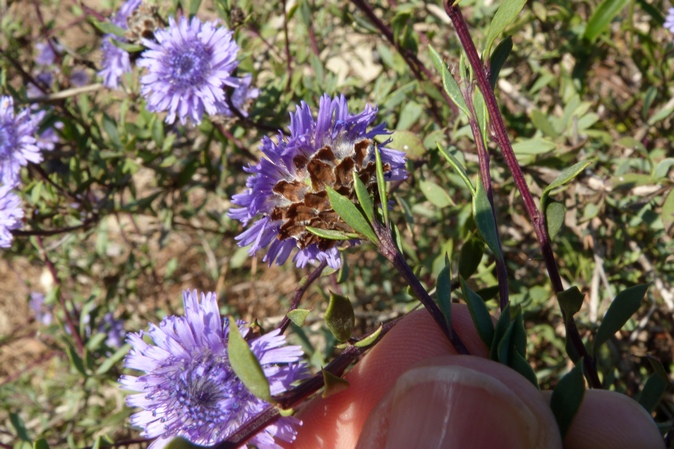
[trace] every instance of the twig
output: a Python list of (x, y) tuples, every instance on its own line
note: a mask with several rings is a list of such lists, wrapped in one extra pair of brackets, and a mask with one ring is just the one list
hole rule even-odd
[[(433, 78), (432, 74), (418, 58), (414, 53), (401, 47), (396, 41), (392, 31), (388, 26), (377, 17), (369, 3), (365, 0), (352, 0), (352, 3), (364, 13), (368, 18), (381, 32), (391, 45), (393, 45), (403, 58), (412, 71), (414, 75), (419, 81), (432, 80)], [(427, 95), (430, 106), (430, 111), (437, 123), (442, 127), (443, 120), (435, 102), (431, 97)], [(442, 87), (436, 85), (436, 87), (443, 96), (446, 102), (455, 114), (459, 111)]]
[[(483, 64), (473, 42), (466, 22), (459, 7), (448, 0), (443, 0), (444, 7), (454, 26), (460, 41), (475, 75), (478, 86), (484, 97), (493, 130), (493, 137), (501, 150), (502, 154), (511, 173), (515, 184), (522, 198), (527, 212), (532, 222), (553, 288), (557, 294), (564, 290), (562, 282), (554, 256), (544, 217), (538, 209), (530, 191), (511, 145), (494, 93), (489, 83), (487, 70)], [(583, 359), (586, 375), (591, 386), (595, 388), (602, 388), (597, 372), (595, 359), (589, 355), (580, 336), (573, 317), (567, 317), (562, 309), (562, 314), (565, 324), (567, 337), (575, 350)]]
[[(497, 229), (498, 229), (498, 222), (493, 197), (493, 191), (490, 170), (490, 156), (485, 145), (485, 141), (478, 123), (477, 117), (472, 99), (472, 93), (473, 91), (472, 86), (464, 93), (466, 102), (469, 108), (471, 115), (469, 122), (476, 146), (480, 171), (480, 176), (481, 182), (486, 192), (491, 208), (492, 215)], [(503, 255), (500, 233), (496, 232), (496, 238), (500, 253), (494, 254), (499, 290), (499, 307), (502, 312), (509, 303), (509, 295), (507, 269)]]
[[(63, 309), (66, 323), (69, 327), (78, 350), (78, 353), (81, 357), (84, 353), (84, 345), (78, 329), (67, 307), (65, 299), (62, 292), (59, 291), (59, 301)], [(49, 258), (43, 244), (42, 236), (36, 236), (37, 243), (45, 263), (49, 270), (55, 284), (59, 288), (62, 284), (58, 275), (58, 271)]]
[(82, 94), (99, 90), (104, 86), (100, 83), (96, 83), (88, 85), (69, 89), (68, 89), (53, 93), (48, 94), (41, 96), (29, 98), (27, 101), (29, 103), (37, 103), (52, 102), (57, 101), (76, 96)]
[(448, 323), (444, 315), (437, 305), (430, 296), (405, 260), (404, 256), (400, 252), (394, 242), (390, 231), (377, 221), (373, 221), (373, 227), (379, 239), (378, 248), (379, 252), (392, 264), (403, 277), (414, 293), (419, 301), (421, 302), (451, 343), (460, 354), (469, 354), (469, 352), (458, 334), (454, 332), (450, 322)]
[(292, 60), (291, 56), (290, 47), (288, 27), (288, 17), (286, 9), (286, 0), (282, 0), (282, 4), (283, 20), (283, 24), (285, 43), (284, 42), (286, 55), (287, 75), (288, 77), (285, 89), (288, 91), (290, 90), (292, 79)]
[[(284, 409), (289, 409), (300, 403), (324, 386), (323, 370), (335, 376), (341, 376), (351, 364), (357, 360), (361, 355), (381, 340), (400, 320), (395, 320), (383, 325), (379, 337), (369, 346), (365, 348), (354, 346), (349, 346), (338, 356), (334, 359), (320, 372), (290, 390), (274, 398), (277, 405)], [(212, 447), (212, 449), (232, 449), (239, 448), (260, 431), (275, 421), (280, 417), (279, 409), (270, 405), (260, 413), (254, 416), (236, 430), (227, 440)]]
[[(319, 264), (307, 277), (305, 281), (299, 285), (296, 290), (294, 298), (287, 312), (289, 312), (297, 308), (303, 296), (311, 285), (314, 282), (318, 279), (328, 263), (324, 260), (319, 263)], [(285, 332), (290, 323), (290, 319), (287, 313), (286, 314), (278, 327), (281, 329), (281, 333)]]

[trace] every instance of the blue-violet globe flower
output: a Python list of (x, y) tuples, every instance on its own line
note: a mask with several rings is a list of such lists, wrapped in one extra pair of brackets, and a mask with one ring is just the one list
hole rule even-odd
[(36, 144), (35, 134), (37, 130), (37, 124), (30, 114), (30, 110), (26, 108), (15, 114), (12, 97), (0, 96), (0, 183), (13, 187), (20, 182), (20, 168), (29, 162), (38, 163), (42, 161), (42, 156), (40, 150)]
[(670, 32), (674, 33), (674, 7), (670, 7), (665, 21), (664, 23), (664, 27), (668, 29)]
[(11, 191), (13, 186), (5, 185), (0, 187), (0, 248), (9, 248), (13, 239), (11, 230), (18, 229), (21, 225), (24, 214), (21, 208), (21, 201), (18, 195)]
[[(378, 108), (368, 105), (358, 114), (349, 113), (346, 99), (342, 95), (333, 99), (325, 94), (320, 101), (317, 119), (313, 118), (310, 108), (303, 101), (291, 115), (290, 136), (286, 137), (280, 131), (276, 142), (265, 136), (259, 147), (266, 157), (257, 164), (246, 169), (252, 175), (248, 178), (246, 191), (233, 197), (232, 202), (242, 208), (230, 210), (229, 215), (247, 226), (254, 218), (259, 217), (251, 226), (237, 237), (240, 246), (250, 246), (250, 255), (268, 246), (268, 250), (263, 260), (269, 263), (283, 264), (294, 249), (299, 248), (293, 260), (299, 268), (311, 261), (326, 261), (330, 267), (337, 269), (342, 264), (337, 247), (339, 241), (320, 238), (307, 230), (306, 226), (329, 230), (354, 232), (331, 208), (326, 191), (326, 185), (356, 202), (352, 173), (355, 171), (371, 193), (376, 192), (375, 136), (388, 134), (383, 123), (367, 130), (376, 117)], [(379, 147), (387, 181), (407, 178), (404, 153), (385, 147), (386, 142)]]
[[(229, 362), (227, 350), (229, 331), (228, 320), (221, 319), (215, 293), (199, 294), (195, 291), (183, 291), (185, 316), (168, 316), (157, 326), (150, 324), (147, 334), (154, 342), (154, 346), (145, 342), (143, 332), (128, 334), (127, 341), (133, 346), (125, 361), (125, 367), (146, 372), (139, 377), (124, 375), (119, 379), (123, 389), (140, 392), (127, 397), (127, 405), (144, 409), (131, 416), (131, 424), (142, 428), (142, 436), (157, 439), (150, 445), (151, 449), (163, 448), (173, 437), (183, 437), (198, 445), (213, 445), (228, 438), (240, 425), (270, 405), (253, 395), (234, 373)], [(301, 362), (303, 352), (299, 346), (287, 346), (283, 335), (277, 329), (249, 341), (252, 351), (258, 359), (267, 378), (273, 395), (286, 391), (292, 383), (306, 376), (306, 365)], [(255, 436), (250, 442), (261, 449), (280, 449), (274, 438), (290, 442), (295, 438), (295, 426), (302, 424), (298, 418), (282, 417)], [(245, 338), (250, 330), (243, 322), (239, 322), (239, 329)]]
[[(132, 68), (129, 55), (126, 51), (112, 44), (113, 39), (124, 43), (128, 42), (125, 38), (111, 34), (105, 34), (101, 48), (103, 54), (102, 61), (103, 68), (97, 74), (103, 78), (103, 85), (110, 89), (117, 89), (122, 76), (126, 73), (130, 72)], [(140, 5), (142, 0), (129, 0), (122, 5), (117, 13), (111, 17), (111, 22), (115, 25), (125, 30), (128, 28), (127, 23), (127, 19)]]
[(214, 22), (203, 23), (195, 17), (189, 22), (185, 17), (181, 17), (177, 24), (173, 18), (169, 18), (169, 28), (155, 31), (155, 41), (143, 39), (141, 43), (148, 48), (136, 64), (147, 69), (147, 73), (141, 79), (141, 94), (146, 98), (148, 111), (156, 112), (167, 111), (166, 123), (174, 123), (177, 117), (183, 125), (188, 117), (195, 123), (200, 123), (203, 112), (213, 116), (219, 112), (219, 107), (225, 100), (224, 86), (238, 87), (240, 81), (231, 74), (238, 65), (237, 58), (238, 46), (232, 39), (232, 32)]

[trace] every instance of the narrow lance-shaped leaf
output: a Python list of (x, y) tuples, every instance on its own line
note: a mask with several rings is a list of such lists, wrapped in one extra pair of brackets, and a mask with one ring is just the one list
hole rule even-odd
[(433, 47), (429, 45), (428, 47), (432, 61), (437, 71), (440, 73), (444, 89), (447, 94), (454, 103), (466, 116), (470, 116), (469, 111), (462, 92), (458, 84), (443, 61), (439, 54), (435, 51)]
[(645, 294), (648, 288), (648, 284), (641, 284), (626, 289), (621, 292), (615, 297), (603, 319), (595, 337), (594, 346), (594, 353), (596, 354), (599, 347), (618, 331), (620, 330), (629, 319), (640, 307)]
[[(462, 291), (470, 312), (471, 317), (481, 339), (487, 347), (491, 347), (494, 339), (494, 325), (488, 309), (480, 296), (469, 288), (463, 277), (459, 278)], [(504, 309), (504, 313), (509, 313), (509, 310)]]
[(574, 418), (578, 411), (583, 400), (585, 389), (585, 384), (582, 371), (582, 360), (580, 360), (571, 371), (562, 377), (553, 391), (550, 401), (550, 405), (559, 427), (563, 439), (572, 423)]
[(126, 30), (110, 22), (104, 21), (99, 21), (95, 19), (91, 19), (93, 26), (103, 33), (106, 34), (111, 34), (120, 37), (124, 37)]
[(469, 178), (465, 169), (459, 160), (448, 151), (448, 150), (444, 148), (438, 143), (437, 146), (440, 153), (445, 157), (452, 167), (462, 179), (474, 197), (476, 190)]
[(585, 32), (583, 37), (589, 41), (593, 41), (608, 27), (611, 22), (629, 2), (629, 0), (605, 0), (595, 9), (586, 26)]
[(491, 48), (495, 40), (505, 29), (509, 25), (515, 20), (526, 3), (526, 0), (504, 0), (499, 7), (489, 27), (489, 29), (485, 43), (485, 50), (483, 54), (487, 57), (489, 57), (491, 53)]
[(499, 43), (491, 57), (490, 62), (490, 79), (489, 79), (492, 90), (494, 90), (501, 70), (513, 48), (512, 37), (508, 36)]
[(376, 176), (378, 191), (380, 199), (382, 212), (383, 217), (385, 226), (388, 227), (389, 223), (388, 208), (388, 201), (386, 189), (386, 186), (383, 169), (383, 164), (380, 153), (379, 148), (375, 145), (376, 171)]
[(592, 161), (580, 161), (570, 167), (568, 167), (561, 172), (559, 176), (548, 185), (544, 190), (541, 196), (541, 204), (544, 204), (546, 198), (550, 193), (553, 190), (567, 183), (572, 180), (585, 170), (585, 169), (592, 164)]
[(363, 348), (369, 346), (375, 342), (379, 337), (380, 336), (383, 329), (383, 325), (380, 325), (379, 328), (366, 337), (358, 341), (354, 344), (354, 346)]
[(464, 279), (468, 279), (477, 269), (481, 261), (484, 254), (484, 244), (479, 238), (470, 238), (465, 241), (460, 250), (459, 263), (459, 273)]
[(438, 275), (437, 282), (437, 289), (436, 287), (438, 301), (439, 305), (449, 329), (452, 329), (451, 316), (451, 283), (450, 264), (448, 256), (445, 253), (445, 265)]
[(315, 235), (319, 237), (331, 240), (349, 240), (361, 238), (359, 234), (342, 232), (343, 231), (332, 230), (313, 227), (309, 226), (304, 227), (310, 232)]
[(326, 189), (331, 206), (342, 219), (357, 232), (365, 237), (375, 244), (378, 240), (372, 228), (367, 220), (354, 204), (346, 197), (340, 194), (330, 187), (326, 187)]
[(499, 258), (502, 258), (497, 231), (496, 224), (490, 203), (486, 191), (483, 186), (481, 181), (478, 179), (476, 192), (473, 198), (473, 210), (475, 221), (477, 226), (478, 232), (494, 255)]
[(649, 413), (653, 411), (659, 402), (662, 396), (670, 384), (668, 374), (660, 361), (652, 357), (648, 356), (648, 360), (655, 372), (647, 379), (639, 398), (639, 402)]
[(374, 206), (372, 200), (368, 191), (366, 187), (359, 177), (357, 172), (355, 170), (353, 173), (354, 185), (357, 197), (361, 207), (366, 216), (370, 223), (372, 223), (374, 219)]
[(308, 309), (294, 309), (287, 313), (288, 318), (296, 325), (300, 327), (304, 325), (306, 319), (311, 310)]
[(325, 313), (324, 317), (326, 325), (331, 332), (341, 343), (349, 340), (353, 331), (355, 324), (355, 314), (351, 303), (349, 299), (343, 296), (331, 292), (328, 307)]
[(269, 384), (262, 368), (257, 358), (241, 334), (236, 322), (232, 317), (228, 317), (229, 321), (229, 335), (227, 348), (230, 365), (237, 376), (253, 395), (267, 402), (272, 402)]
[(333, 395), (345, 390), (349, 387), (349, 382), (341, 377), (336, 376), (328, 371), (322, 370), (323, 379), (324, 383), (324, 390), (322, 394), (323, 399)]

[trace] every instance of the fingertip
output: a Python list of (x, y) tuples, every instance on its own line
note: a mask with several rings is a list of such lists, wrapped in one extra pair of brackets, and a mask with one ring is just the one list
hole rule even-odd
[[(303, 426), (298, 429), (298, 437), (291, 447), (301, 449), (350, 449), (354, 447), (363, 425), (371, 411), (386, 393), (391, 390), (397, 378), (410, 367), (423, 360), (450, 354), (457, 354), (455, 350), (424, 308), (411, 313), (400, 321), (344, 378), (351, 384), (348, 389), (331, 397), (314, 399), (301, 409), (298, 416), (303, 422)], [(488, 350), (477, 334), (466, 306), (455, 304), (452, 308), (452, 321), (453, 327), (471, 353), (483, 357), (488, 357)]]
[(580, 408), (564, 440), (564, 448), (569, 449), (661, 449), (665, 447), (663, 439), (653, 419), (639, 403), (626, 395), (612, 391), (593, 389), (587, 391)]

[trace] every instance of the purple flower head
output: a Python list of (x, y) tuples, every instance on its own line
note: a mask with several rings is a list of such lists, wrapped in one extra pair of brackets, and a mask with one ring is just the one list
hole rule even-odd
[(670, 7), (672, 8), (669, 8), (668, 13), (666, 19), (664, 23), (664, 27), (668, 29), (670, 32), (674, 33), (674, 7)]
[[(104, 38), (101, 48), (103, 55), (102, 61), (103, 67), (97, 74), (103, 78), (103, 85), (110, 89), (117, 89), (121, 78), (124, 74), (131, 71), (131, 64), (129, 54), (124, 50), (114, 45), (111, 40), (116, 40), (120, 42), (126, 42), (125, 38), (111, 34), (107, 34)], [(123, 29), (127, 29), (127, 19), (136, 8), (141, 4), (141, 0), (129, 0), (121, 6), (119, 11), (111, 17), (111, 22), (115, 25)]]
[[(57, 129), (62, 129), (64, 125), (62, 122), (55, 122), (53, 125), (45, 129), (36, 136), (36, 143), (37, 147), (44, 151), (52, 151), (60, 139)], [(39, 110), (33, 114), (32, 119), (33, 119), (38, 130), (40, 125), (46, 114), (45, 110)]]
[(21, 208), (21, 201), (18, 195), (11, 191), (13, 187), (9, 185), (0, 186), (0, 248), (9, 248), (13, 239), (12, 230), (17, 229), (21, 227), (24, 214)]
[(177, 117), (183, 125), (188, 117), (195, 123), (199, 123), (204, 112), (213, 115), (218, 113), (218, 105), (225, 101), (223, 86), (238, 87), (240, 81), (231, 75), (238, 64), (236, 60), (238, 46), (232, 39), (232, 32), (212, 22), (203, 23), (195, 17), (189, 22), (185, 17), (181, 17), (177, 24), (173, 18), (169, 18), (169, 28), (155, 31), (156, 42), (144, 39), (142, 44), (148, 48), (136, 65), (147, 68), (147, 73), (141, 79), (141, 94), (147, 99), (147, 109), (154, 112), (167, 111), (166, 123), (174, 123)]
[[(251, 245), (250, 255), (265, 247), (269, 247), (263, 260), (283, 265), (295, 247), (298, 251), (293, 260), (297, 266), (303, 267), (311, 260), (325, 260), (332, 268), (338, 268), (341, 262), (337, 248), (338, 241), (320, 238), (306, 230), (307, 225), (317, 228), (350, 232), (354, 232), (331, 208), (325, 188), (329, 186), (356, 202), (352, 173), (355, 171), (371, 193), (376, 190), (374, 137), (386, 133), (383, 123), (367, 130), (376, 117), (378, 108), (368, 105), (358, 114), (349, 113), (346, 99), (342, 96), (332, 99), (326, 94), (320, 100), (317, 120), (303, 101), (291, 115), (290, 138), (279, 133), (278, 143), (267, 137), (263, 138), (260, 148), (266, 157), (257, 164), (246, 169), (252, 175), (248, 178), (246, 191), (233, 197), (232, 202), (242, 208), (230, 210), (229, 216), (247, 225), (254, 217), (261, 217), (237, 237), (240, 246)], [(387, 180), (398, 180), (406, 178), (404, 153), (379, 146)]]
[(107, 333), (106, 344), (109, 348), (119, 348), (122, 346), (125, 334), (123, 320), (114, 318), (114, 314), (110, 312), (104, 315), (98, 327), (98, 333)]
[(49, 71), (42, 71), (44, 72), (37, 73), (34, 78), (36, 82), (40, 83), (41, 86), (46, 86), (47, 90), (46, 92), (42, 90), (42, 88), (30, 81), (27, 85), (27, 94), (28, 98), (34, 98), (39, 97), (44, 95), (48, 92), (52, 85), (54, 81), (54, 74)]
[[(246, 103), (250, 100), (257, 98), (260, 92), (258, 88), (251, 88), (252, 78), (252, 74), (246, 74), (243, 78), (239, 79), (239, 86), (235, 88), (231, 96), (232, 103), (236, 109), (240, 111), (245, 116), (247, 116), (247, 112), (245, 111)], [(230, 109), (226, 101), (222, 101), (217, 103), (218, 113), (230, 117), (234, 115)]]
[[(127, 405), (143, 409), (131, 416), (131, 424), (142, 428), (142, 437), (157, 438), (149, 447), (153, 449), (161, 448), (178, 435), (198, 445), (213, 445), (227, 438), (244, 422), (266, 408), (269, 404), (253, 395), (236, 376), (229, 363), (227, 349), (229, 331), (228, 320), (221, 319), (215, 293), (199, 294), (195, 291), (183, 291), (185, 316), (168, 316), (157, 326), (150, 324), (148, 332), (130, 333), (126, 339), (133, 347), (125, 359), (125, 367), (146, 372), (139, 377), (124, 375), (119, 379), (123, 389), (138, 392), (127, 397)], [(278, 329), (249, 341), (252, 351), (258, 359), (269, 382), (272, 395), (278, 394), (288, 389), (292, 383), (306, 376), (306, 365), (301, 362), (302, 352), (300, 346), (286, 346), (285, 338)], [(283, 417), (252, 438), (251, 443), (262, 449), (281, 448), (275, 442), (274, 437), (293, 442), (295, 435), (294, 427), (302, 423), (294, 417)], [(239, 329), (244, 337), (249, 331), (244, 322), (239, 322)], [(155, 345), (144, 342), (143, 335), (151, 337)]]
[(45, 295), (41, 293), (37, 292), (31, 292), (30, 295), (29, 305), (34, 312), (37, 321), (43, 325), (47, 326), (53, 322), (53, 316), (49, 307), (44, 303), (45, 299)]
[(62, 47), (54, 42), (51, 46), (48, 42), (41, 42), (36, 44), (36, 48), (38, 52), (38, 54), (35, 61), (38, 65), (42, 65), (46, 66), (54, 64), (56, 59), (56, 54), (54, 50), (58, 52), (62, 51)]
[(80, 87), (84, 86), (88, 84), (90, 80), (89, 75), (85, 70), (78, 69), (71, 71), (70, 82), (74, 87)]
[(14, 114), (13, 98), (5, 96), (0, 96), (0, 182), (6, 186), (16, 186), (20, 179), (19, 174), (20, 168), (30, 162), (38, 163), (42, 161), (40, 150), (36, 145), (36, 140), (34, 136), (37, 126), (35, 122), (31, 117), (29, 109), (23, 109), (18, 114)]

